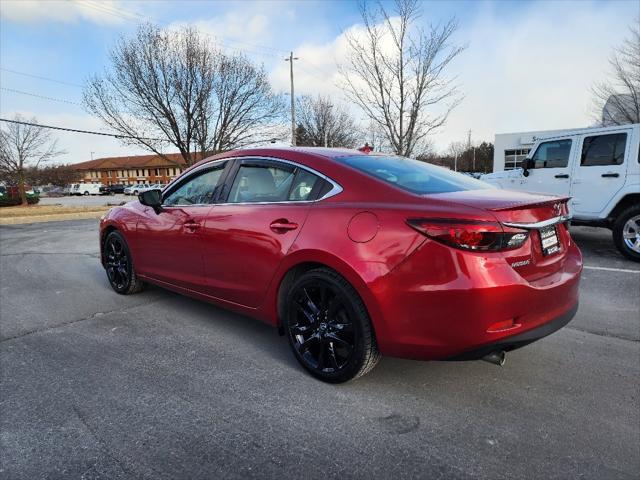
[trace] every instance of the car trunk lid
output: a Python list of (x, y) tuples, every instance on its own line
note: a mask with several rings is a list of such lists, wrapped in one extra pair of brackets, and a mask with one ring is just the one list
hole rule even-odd
[(489, 211), (505, 229), (516, 229), (528, 232), (530, 240), (518, 249), (502, 251), (505, 258), (516, 271), (529, 281), (536, 281), (549, 276), (562, 268), (571, 240), (568, 229), (568, 197), (562, 197), (494, 189), (463, 191), (432, 195), (440, 200), (461, 204)]

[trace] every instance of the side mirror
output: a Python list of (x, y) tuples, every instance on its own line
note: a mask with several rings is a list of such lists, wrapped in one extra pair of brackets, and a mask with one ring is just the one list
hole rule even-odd
[(156, 214), (159, 214), (162, 210), (161, 206), (162, 202), (161, 189), (153, 189), (139, 193), (138, 198), (141, 204), (147, 206), (152, 207)]
[(526, 157), (523, 161), (522, 166), (523, 164), (523, 174), (526, 178), (527, 177), (530, 175), (529, 168), (531, 168), (531, 159), (527, 158)]

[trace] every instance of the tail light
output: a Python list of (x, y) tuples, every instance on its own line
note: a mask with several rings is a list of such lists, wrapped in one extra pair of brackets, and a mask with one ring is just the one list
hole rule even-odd
[(496, 222), (470, 221), (455, 219), (443, 219), (411, 218), (406, 221), (410, 226), (426, 236), (441, 243), (464, 250), (479, 251), (496, 251), (516, 249), (525, 243), (529, 235), (528, 231), (504, 226)]

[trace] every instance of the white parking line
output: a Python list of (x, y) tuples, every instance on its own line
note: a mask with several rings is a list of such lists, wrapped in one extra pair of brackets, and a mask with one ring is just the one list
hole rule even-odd
[(583, 268), (585, 269), (598, 270), (607, 271), (611, 271), (627, 273), (635, 273), (640, 274), (640, 270), (628, 269), (615, 268), (607, 267), (601, 267), (584, 265)]

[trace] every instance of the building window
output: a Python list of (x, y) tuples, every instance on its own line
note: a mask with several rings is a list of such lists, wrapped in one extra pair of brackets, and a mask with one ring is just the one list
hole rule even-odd
[(510, 149), (504, 151), (505, 163), (504, 170), (510, 170), (521, 167), (522, 160), (527, 156), (530, 151), (530, 148), (524, 148), (522, 149)]
[(157, 176), (160, 176), (160, 169), (156, 168), (154, 173), (156, 177)]

